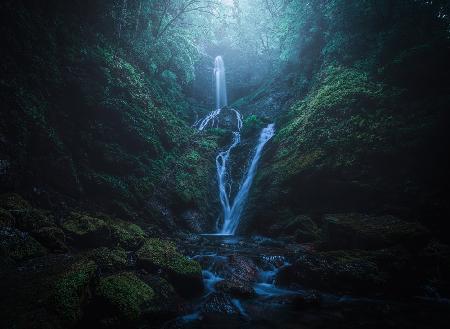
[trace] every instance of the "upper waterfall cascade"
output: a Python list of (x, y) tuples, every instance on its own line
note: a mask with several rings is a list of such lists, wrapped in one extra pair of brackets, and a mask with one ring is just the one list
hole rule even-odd
[[(275, 132), (275, 128), (274, 124), (270, 124), (262, 130), (252, 158), (249, 166), (243, 179), (240, 187), (236, 195), (232, 201), (230, 201), (232, 180), (230, 176), (230, 167), (229, 160), (232, 150), (240, 144), (241, 140), (240, 130), (243, 124), (243, 116), (235, 109), (227, 109), (236, 113), (236, 129), (233, 133), (233, 138), (231, 143), (227, 149), (220, 152), (216, 158), (216, 165), (219, 193), (219, 197), (223, 212), (223, 223), (221, 228), (217, 228), (219, 235), (234, 235), (238, 227), (252, 183), (256, 173), (257, 168), (264, 146), (273, 136)], [(214, 72), (216, 91), (216, 109), (201, 119), (194, 123), (194, 127), (201, 131), (209, 126), (213, 127), (219, 125), (219, 116), (222, 110), (228, 106), (225, 75), (225, 68), (223, 60), (220, 55), (215, 58)]]

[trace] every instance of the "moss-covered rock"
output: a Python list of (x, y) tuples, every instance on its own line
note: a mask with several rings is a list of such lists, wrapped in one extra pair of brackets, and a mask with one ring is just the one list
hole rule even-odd
[(56, 252), (64, 252), (68, 250), (65, 241), (65, 235), (62, 229), (55, 227), (43, 227), (31, 232), (32, 236), (44, 246), (49, 249)]
[(61, 274), (54, 279), (54, 284), (51, 297), (50, 298), (50, 304), (54, 311), (62, 322), (70, 326), (72, 326), (80, 320), (83, 313), (83, 305), (90, 296), (90, 285), (95, 276), (96, 266), (94, 262), (82, 259), (72, 265)]
[(21, 230), (29, 232), (34, 230), (38, 230), (44, 227), (50, 227), (55, 226), (54, 220), (49, 213), (43, 210), (32, 208), (28, 208), (30, 209), (25, 209), (21, 211), (14, 213), (16, 220), (16, 227)]
[(20, 195), (13, 193), (9, 193), (0, 195), (0, 207), (5, 208), (0, 210), (1, 217), (6, 216), (5, 210), (6, 211), (13, 216), (13, 220), (14, 226), (20, 230), (28, 232), (46, 227), (54, 227), (55, 223), (50, 213), (50, 212), (34, 208), (25, 200)]
[(9, 211), (8, 211), (4, 209), (0, 208), (0, 227), (6, 226), (9, 227), (13, 227), (14, 225), (14, 218)]
[(88, 253), (88, 257), (94, 261), (99, 267), (103, 271), (108, 272), (122, 270), (127, 266), (127, 255), (125, 251), (120, 248), (111, 249), (104, 247), (103, 247), (92, 250)]
[(118, 246), (127, 250), (135, 250), (144, 242), (145, 233), (138, 225), (104, 215), (93, 216), (85, 214), (76, 213), (72, 213), (62, 226), (64, 230), (72, 242), (78, 246), (85, 247)]
[(96, 290), (96, 294), (111, 312), (123, 321), (135, 321), (144, 314), (153, 310), (157, 306), (154, 305), (155, 297), (155, 293), (151, 287), (141, 280), (134, 273), (122, 273), (106, 277), (101, 279)]
[(1, 257), (10, 258), (16, 261), (21, 261), (32, 258), (44, 255), (46, 253), (46, 249), (38, 242), (31, 236), (27, 232), (22, 232), (16, 229), (8, 227), (0, 227), (0, 251)]
[(83, 315), (85, 307), (89, 300), (91, 294), (90, 289), (95, 277), (96, 267), (94, 263), (84, 258), (76, 258), (66, 255), (48, 255), (44, 257), (35, 258), (22, 263), (20, 267), (11, 269), (7, 276), (3, 277), (0, 286), (2, 293), (0, 299), (2, 303), (2, 316), (0, 320), (0, 326), (7, 328), (29, 329), (27, 328), (52, 329), (74, 328)]
[(143, 246), (137, 252), (138, 265), (152, 272), (160, 270), (164, 271), (168, 276), (169, 280), (180, 294), (186, 296), (194, 296), (200, 294), (203, 289), (201, 270), (199, 263), (184, 256), (177, 251), (174, 243), (156, 238), (146, 240)]
[(154, 316), (161, 318), (168, 318), (172, 317), (177, 314), (179, 310), (179, 306), (178, 301), (179, 300), (173, 287), (167, 280), (156, 275), (150, 275), (142, 276), (142, 280), (146, 283), (153, 289), (155, 293)]
[(145, 237), (145, 233), (138, 225), (121, 220), (117, 219), (111, 219), (106, 223), (109, 225), (111, 233), (111, 238), (114, 244), (119, 246), (128, 250), (136, 250), (143, 242)]
[(25, 209), (30, 209), (31, 207), (29, 203), (22, 198), (19, 194), (13, 193), (6, 193), (0, 195), (0, 207), (12, 212), (21, 211)]
[(68, 219), (64, 221), (62, 226), (71, 242), (81, 247), (94, 247), (107, 245), (111, 240), (110, 230), (107, 224), (104, 220), (86, 215), (77, 213), (72, 213)]

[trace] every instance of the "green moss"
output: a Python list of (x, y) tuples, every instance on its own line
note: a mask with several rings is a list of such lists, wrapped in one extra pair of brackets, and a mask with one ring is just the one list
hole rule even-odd
[(60, 228), (56, 227), (43, 227), (32, 232), (33, 237), (37, 240), (43, 245), (49, 249), (53, 251), (61, 252), (67, 251), (67, 247), (65, 243), (65, 234)]
[(95, 217), (86, 214), (72, 213), (68, 219), (63, 224), (63, 228), (74, 241), (86, 246), (119, 246), (128, 250), (133, 250), (139, 247), (142, 243), (145, 236), (144, 232), (138, 225), (104, 215), (100, 214)]
[(73, 325), (75, 323), (81, 318), (82, 312), (81, 307), (83, 303), (88, 296), (88, 292), (89, 286), (94, 276), (96, 269), (95, 263), (91, 261), (81, 260), (71, 265), (69, 269), (55, 279), (54, 286), (50, 303), (52, 304), (55, 311), (63, 321), (65, 323)]
[(0, 208), (0, 227), (5, 226), (12, 227), (14, 224), (14, 218), (9, 211), (8, 211), (4, 209)]
[(32, 258), (44, 255), (46, 251), (44, 247), (32, 237), (27, 233), (19, 231), (13, 228), (7, 227), (2, 227), (0, 230), (0, 253), (1, 257), (10, 258), (17, 261), (21, 261)]
[(110, 249), (105, 247), (101, 247), (93, 250), (88, 253), (88, 257), (94, 261), (102, 270), (110, 271), (121, 270), (125, 268), (127, 264), (127, 256), (126, 252), (122, 249), (118, 248), (114, 249)]
[(171, 242), (153, 238), (147, 240), (143, 246), (137, 252), (138, 259), (142, 264), (154, 269), (161, 269), (181, 275), (186, 276), (198, 276), (201, 272), (201, 268), (198, 262), (190, 259), (177, 252), (175, 245)]
[(40, 229), (45, 227), (49, 227), (56, 226), (53, 219), (48, 212), (37, 209), (31, 208), (29, 209), (25, 209), (22, 211), (15, 213), (16, 223), (16, 227), (24, 231), (31, 231)]
[(137, 225), (120, 219), (110, 217), (103, 215), (98, 216), (105, 222), (109, 230), (111, 237), (112, 244), (119, 246), (128, 250), (132, 249), (133, 250), (137, 249), (143, 242), (145, 235), (144, 231)]
[(129, 321), (137, 320), (141, 316), (142, 312), (151, 308), (155, 297), (155, 294), (152, 288), (142, 281), (132, 273), (122, 273), (120, 274), (114, 275), (101, 279), (98, 287), (96, 291), (97, 295), (102, 299), (118, 313), (119, 318)]
[(19, 195), (14, 193), (8, 193), (6, 194), (1, 194), (0, 197), (0, 207), (13, 212), (20, 211), (31, 208), (30, 204), (26, 201)]
[(320, 81), (320, 87), (309, 98), (307, 102), (307, 107), (312, 110), (321, 110), (333, 108), (337, 106), (347, 106), (364, 97), (367, 98), (381, 98), (383, 95), (383, 85), (372, 82), (364, 71), (360, 71), (355, 69), (338, 66), (328, 66), (322, 73), (322, 78)]
[(82, 214), (76, 213), (71, 213), (70, 217), (64, 222), (62, 226), (65, 231), (69, 234), (77, 237), (81, 237), (107, 229), (107, 224), (101, 219)]

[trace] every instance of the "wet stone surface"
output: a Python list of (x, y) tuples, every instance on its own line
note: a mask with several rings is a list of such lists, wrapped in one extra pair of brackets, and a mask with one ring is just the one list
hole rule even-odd
[(442, 299), (425, 300), (414, 298), (406, 299), (402, 298), (396, 299), (377, 295), (357, 296), (335, 293), (338, 289), (317, 291), (317, 287), (298, 284), (288, 286), (277, 283), (277, 276), (293, 266), (298, 258), (306, 254), (316, 252), (307, 246), (291, 245), (278, 241), (270, 241), (261, 237), (243, 238), (228, 236), (201, 236), (187, 248), (192, 251), (191, 257), (201, 264), (205, 291), (204, 295), (193, 301), (183, 314), (176, 319), (166, 323), (164, 328), (352, 328), (395, 328), (400, 326), (411, 328), (438, 328), (443, 321), (449, 318), (450, 304), (448, 300)]

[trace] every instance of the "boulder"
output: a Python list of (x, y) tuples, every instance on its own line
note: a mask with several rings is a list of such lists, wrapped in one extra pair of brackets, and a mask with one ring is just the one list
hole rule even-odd
[(153, 317), (158, 318), (166, 319), (175, 317), (180, 312), (181, 308), (181, 304), (180, 300), (171, 284), (166, 280), (158, 276), (149, 274), (141, 277), (141, 279), (153, 289), (155, 293), (155, 305)]
[(205, 321), (213, 323), (220, 323), (224, 321), (237, 320), (241, 314), (239, 309), (233, 301), (229, 296), (223, 293), (211, 293), (205, 302), (202, 306), (201, 311), (202, 316)]
[(215, 290), (240, 298), (251, 298), (255, 296), (255, 291), (251, 284), (247, 282), (240, 282), (233, 280), (223, 280), (218, 282), (215, 286)]
[(96, 263), (102, 272), (111, 272), (123, 270), (127, 267), (127, 254), (123, 249), (119, 248), (110, 249), (106, 247), (101, 247), (92, 250), (88, 252), (87, 257)]
[(146, 314), (151, 313), (157, 308), (155, 301), (155, 293), (153, 289), (134, 274), (130, 272), (126, 272), (109, 276), (101, 279), (96, 290), (96, 294), (100, 301), (104, 304), (106, 313), (105, 315), (117, 317), (120, 322), (127, 323), (135, 321)]
[(105, 221), (101, 219), (82, 214), (72, 213), (67, 220), (65, 220), (62, 226), (69, 240), (74, 244), (80, 247), (88, 248), (104, 246), (111, 243), (111, 236), (109, 227)]
[(51, 294), (49, 300), (49, 306), (57, 316), (61, 323), (67, 326), (72, 327), (79, 322), (83, 314), (83, 308), (91, 294), (90, 287), (94, 279), (97, 267), (95, 263), (86, 259), (82, 258), (64, 269), (60, 274), (55, 276), (51, 288)]
[(407, 222), (393, 216), (372, 216), (354, 213), (348, 214), (330, 214), (324, 216), (325, 236), (324, 247), (329, 250), (344, 249), (361, 249), (370, 250), (390, 247), (394, 245), (401, 244), (410, 248), (419, 249), (425, 245), (429, 239), (429, 233), (421, 224), (414, 222)]
[(51, 217), (49, 213), (43, 210), (33, 208), (32, 206), (19, 195), (14, 193), (10, 193), (6, 194), (2, 194), (0, 197), (0, 208), (3, 208), (9, 212), (14, 218), (14, 226), (20, 230), (24, 231), (29, 232), (45, 227), (54, 227), (55, 225), (54, 219)]
[(91, 247), (112, 246), (118, 246), (128, 250), (135, 250), (143, 243), (145, 235), (143, 231), (138, 225), (114, 218), (109, 217), (104, 215), (100, 215), (95, 217), (89, 215), (76, 213), (71, 213), (62, 226), (71, 241), (77, 246), (87, 248)]
[(30, 204), (26, 201), (19, 195), (15, 193), (6, 193), (0, 195), (0, 207), (5, 209), (11, 212), (12, 213), (19, 212), (31, 208)]
[(139, 266), (153, 273), (160, 271), (165, 273), (177, 292), (181, 295), (187, 297), (192, 297), (201, 294), (203, 290), (203, 285), (201, 269), (199, 263), (182, 255), (177, 251), (175, 246), (172, 242), (154, 238), (147, 239), (143, 246), (136, 252), (138, 265)]
[(43, 227), (31, 232), (32, 236), (44, 246), (50, 250), (57, 252), (66, 252), (68, 249), (65, 243), (65, 235), (61, 228), (55, 227)]
[(29, 234), (10, 227), (0, 227), (0, 254), (2, 258), (7, 258), (11, 259), (15, 261), (21, 261), (44, 255), (46, 253), (46, 249), (37, 241)]
[(4, 209), (0, 208), (0, 227), (13, 227), (14, 225), (14, 218), (9, 211), (8, 211)]
[(91, 294), (90, 289), (95, 277), (96, 267), (94, 263), (84, 258), (75, 258), (65, 255), (48, 255), (44, 257), (35, 258), (22, 263), (20, 267), (14, 268), (0, 281), (0, 288), (2, 292), (0, 299), (2, 306), (2, 316), (0, 320), (0, 327), (7, 328), (27, 329), (32, 328), (50, 328), (55, 329), (74, 328), (83, 316), (84, 310)]
[(252, 259), (244, 256), (236, 255), (232, 255), (228, 257), (228, 266), (230, 270), (226, 277), (235, 282), (240, 283), (252, 283), (257, 281), (259, 270), (258, 268)]

